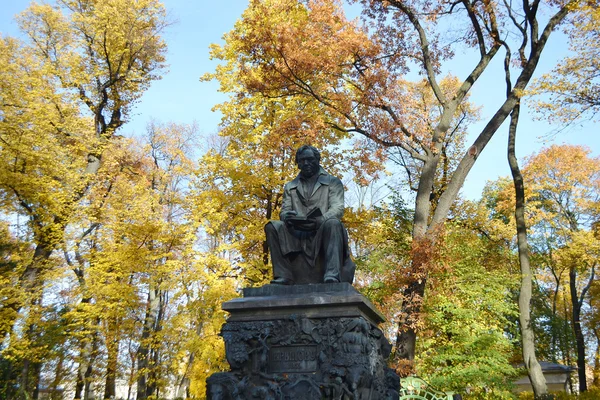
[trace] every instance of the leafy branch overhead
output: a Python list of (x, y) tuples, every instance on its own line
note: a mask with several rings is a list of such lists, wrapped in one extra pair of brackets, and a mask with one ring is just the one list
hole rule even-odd
[[(407, 179), (415, 192), (413, 228), (413, 260), (414, 276), (425, 277), (433, 266), (429, 264), (426, 249), (436, 246), (436, 237), (476, 160), (517, 104), (531, 80), (553, 31), (558, 27), (571, 21), (566, 18), (577, 11), (585, 12), (585, 6), (577, 1), (555, 1), (548, 3), (541, 16), (540, 2), (518, 4), (462, 1), (450, 3), (439, 1), (362, 1), (362, 20), (347, 21), (339, 1), (253, 0), (232, 31), (224, 35), (225, 45), (213, 45), (212, 57), (223, 61), (212, 76), (223, 82), (221, 89), (242, 99), (248, 96), (268, 102), (298, 102), (322, 111), (320, 121), (332, 131), (353, 137), (361, 160), (368, 160), (371, 165), (390, 160), (397, 162), (405, 174), (395, 176), (396, 183)], [(466, 151), (462, 147), (465, 130), (478, 116), (478, 109), (468, 102), (470, 91), (497, 56), (504, 58), (504, 70), (499, 77), (506, 85), (495, 96), (503, 101), (491, 114)], [(420, 279), (406, 289), (405, 298), (415, 300), (417, 304), (406, 312), (407, 319), (400, 322), (398, 329), (399, 347), (396, 357), (414, 358), (415, 331), (404, 327), (416, 326), (420, 298), (424, 295), (426, 279)], [(469, 54), (461, 79), (440, 74), (445, 63), (460, 52)], [(297, 134), (315, 137), (314, 130), (309, 126)], [(407, 79), (414, 71), (423, 77), (415, 82)]]

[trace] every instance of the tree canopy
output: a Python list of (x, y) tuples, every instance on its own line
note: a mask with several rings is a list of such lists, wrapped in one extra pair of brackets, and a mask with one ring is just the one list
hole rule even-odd
[[(531, 93), (551, 96), (540, 107), (562, 122), (595, 110), (597, 10), (595, 2), (558, 0), (515, 3), (480, 1), (352, 1), (362, 17), (347, 20), (341, 0), (253, 0), (221, 44), (210, 47), (217, 68), (201, 76), (201, 81), (215, 80), (228, 98), (214, 108), (223, 116), (217, 132), (203, 132), (203, 121), (190, 124), (150, 120), (142, 136), (125, 134), (135, 107), (149, 87), (166, 73), (168, 16), (159, 0), (59, 0), (52, 4), (33, 4), (17, 18), (24, 39), (0, 36), (0, 347), (0, 399), (41, 398), (41, 389), (60, 399), (66, 386), (74, 398), (205, 398), (206, 376), (227, 369), (220, 329), (226, 317), (220, 304), (238, 295), (241, 287), (262, 285), (271, 279), (271, 265), (262, 227), (279, 213), (284, 185), (298, 173), (293, 155), (299, 146), (309, 143), (321, 149), (323, 167), (342, 178), (348, 192), (345, 219), (358, 269), (355, 285), (389, 318), (383, 329), (395, 346), (391, 363), (401, 374), (418, 373), (437, 386), (464, 394), (464, 398), (511, 398), (511, 383), (522, 360), (517, 305), (520, 278), (514, 220), (515, 193), (507, 177), (489, 183), (479, 200), (466, 201), (459, 194), (464, 181), (490, 140), (518, 107), (556, 30), (565, 29), (575, 52), (535, 84)], [(522, 170), (533, 279), (531, 308), (536, 350), (544, 359), (578, 366), (578, 388), (585, 391), (586, 370), (595, 355), (594, 386), (600, 378), (598, 314), (599, 160), (585, 146), (550, 146), (525, 159)], [(469, 95), (496, 58), (503, 58), (501, 103), (486, 120)], [(465, 69), (456, 75), (445, 73), (447, 63), (465, 53)], [(469, 136), (476, 121), (482, 129)]]

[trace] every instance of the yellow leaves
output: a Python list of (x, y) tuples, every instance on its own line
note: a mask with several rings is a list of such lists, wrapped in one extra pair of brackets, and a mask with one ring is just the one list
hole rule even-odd
[(32, 3), (28, 10), (20, 14), (17, 19), (21, 30), (26, 33), (45, 56), (55, 56), (69, 50), (73, 43), (73, 38), (70, 31), (68, 21), (63, 14), (57, 9), (47, 4), (42, 4)]
[[(148, 341), (151, 348), (169, 353), (169, 346), (156, 341), (168, 340), (186, 348), (180, 332), (202, 332), (194, 328), (204, 324), (211, 337), (215, 336), (224, 317), (219, 308), (221, 302), (235, 295), (235, 283), (218, 275), (209, 275), (205, 265), (191, 267), (201, 257), (196, 246), (196, 230), (186, 204), (187, 186), (194, 163), (190, 157), (195, 148), (197, 126), (152, 123), (144, 143), (114, 134), (127, 119), (131, 106), (164, 67), (165, 43), (159, 36), (166, 24), (164, 7), (157, 0), (64, 0), (55, 7), (34, 4), (20, 16), (19, 22), (30, 38), (29, 45), (10, 38), (0, 38), (0, 200), (4, 214), (29, 222), (18, 227), (34, 242), (16, 245), (15, 255), (6, 259), (8, 267), (0, 264), (0, 297), (13, 301), (2, 300), (0, 311), (2, 338), (17, 326), (17, 333), (2, 356), (12, 356), (15, 363), (22, 360), (54, 362), (49, 355), (59, 340), (70, 340), (70, 355), (81, 351), (82, 357), (77, 362), (87, 362), (84, 345), (94, 346), (94, 352), (116, 358), (120, 341), (147, 343), (139, 338), (145, 310), (155, 303), (152, 295), (162, 303), (163, 330)], [(189, 305), (185, 329), (169, 320), (171, 309), (181, 304)], [(169, 304), (169, 297), (173, 292), (181, 303)], [(29, 289), (23, 284), (23, 273), (28, 273)], [(187, 291), (193, 285), (203, 286), (199, 292)], [(36, 328), (30, 333), (26, 328), (19, 339), (21, 326)], [(32, 261), (34, 250), (43, 255)], [(210, 304), (211, 312), (199, 305)]]
[(80, 190), (85, 183), (77, 179), (84, 170), (89, 141), (92, 131), (86, 123), (90, 121), (80, 117), (76, 104), (71, 103), (71, 98), (60, 90), (52, 76), (48, 74), (41, 61), (33, 55), (30, 49), (12, 39), (0, 39), (0, 58), (1, 104), (0, 113), (2, 117), (0, 124), (0, 163), (4, 166), (0, 170), (0, 185), (14, 202), (16, 209), (23, 207), (25, 212), (31, 215), (35, 214), (39, 223), (35, 228), (39, 237), (46, 236), (46, 240), (55, 244), (61, 233), (60, 223), (53, 225), (58, 219), (64, 221), (71, 211), (70, 204), (74, 191)]
[(225, 352), (223, 340), (215, 335), (202, 338), (202, 346), (198, 348), (192, 369), (191, 374), (192, 381), (190, 387), (190, 394), (199, 398), (203, 398), (206, 394), (206, 379), (214, 373), (228, 370), (228, 366), (225, 360)]
[(120, 112), (119, 120), (103, 121), (109, 126), (101, 126), (102, 134), (115, 129), (126, 119), (132, 104), (158, 75), (164, 66), (166, 46), (159, 35), (167, 24), (165, 9), (157, 0), (123, 0), (89, 1), (74, 0), (62, 2), (56, 7), (35, 4), (19, 16), (20, 26), (32, 40), (37, 57), (43, 60), (48, 71), (58, 79), (66, 91), (78, 97), (98, 119), (104, 112)]
[(531, 206), (543, 212), (552, 212), (559, 218), (558, 222), (563, 229), (572, 230), (573, 226), (584, 222), (585, 217), (593, 214), (598, 205), (600, 190), (600, 158), (589, 158), (590, 150), (581, 146), (550, 146), (528, 160), (523, 172), (530, 195)]
[[(590, 157), (590, 150), (582, 146), (566, 145), (553, 145), (527, 158), (523, 170), (526, 197), (528, 225), (535, 228), (537, 224), (544, 223), (556, 230), (562, 231), (562, 235), (569, 236), (574, 227), (581, 226), (591, 223), (600, 205), (600, 157)], [(498, 180), (496, 191), (493, 195), (495, 211), (501, 213), (504, 219), (512, 220), (514, 211), (514, 188), (511, 181), (507, 179)]]
[(572, 268), (583, 274), (588, 273), (593, 268), (597, 266), (600, 261), (600, 241), (594, 237), (592, 232), (583, 230), (572, 233), (570, 243), (566, 246), (561, 248), (556, 251), (556, 256), (558, 264), (569, 269)]
[[(71, 1), (60, 3), (70, 11), (66, 13), (59, 7), (34, 4), (18, 18), (20, 25), (33, 42), (28, 47), (11, 39), (1, 39), (0, 50), (1, 114), (2, 164), (7, 167), (0, 170), (0, 184), (14, 200), (15, 209), (21, 209), (36, 220), (37, 238), (52, 244), (51, 249), (60, 243), (60, 237), (73, 212), (74, 203), (80, 200), (91, 182), (90, 174), (98, 171), (99, 163), (90, 164), (88, 154), (97, 158), (111, 146), (99, 140), (111, 135), (123, 123), (131, 103), (155, 76), (152, 75), (164, 60), (164, 44), (157, 34), (164, 26), (164, 9), (153, 0), (134, 1), (117, 0), (102, 2), (87, 2)], [(83, 107), (88, 108), (94, 118), (82, 116)]]
[[(178, 293), (188, 298), (185, 303), (180, 299), (176, 302), (181, 305), (177, 313), (166, 328), (177, 342), (180, 350), (173, 360), (173, 371), (180, 375), (187, 375), (191, 381), (190, 391), (202, 397), (205, 393), (205, 379), (214, 372), (227, 369), (223, 341), (218, 335), (226, 317), (225, 312), (221, 310), (221, 303), (237, 296), (235, 289), (237, 282), (233, 279), (223, 279), (222, 273), (226, 271), (210, 269), (204, 256), (191, 264), (192, 269), (186, 271), (189, 279), (195, 283), (187, 286), (188, 291)], [(188, 364), (193, 358), (193, 364)]]
[(551, 72), (536, 80), (529, 94), (535, 96), (533, 101), (538, 112), (552, 122), (567, 125), (586, 116), (595, 116), (600, 110), (600, 82), (598, 78), (600, 49), (597, 38), (600, 33), (600, 13), (597, 6), (583, 2), (573, 2), (570, 25), (567, 30), (569, 37), (572, 54), (560, 61), (556, 68)]

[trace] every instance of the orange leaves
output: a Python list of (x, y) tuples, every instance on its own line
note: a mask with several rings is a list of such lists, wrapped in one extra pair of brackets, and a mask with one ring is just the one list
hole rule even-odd
[[(263, 226), (270, 219), (277, 219), (281, 201), (283, 184), (298, 174), (293, 155), (302, 144), (311, 144), (322, 150), (322, 166), (334, 175), (345, 166), (340, 146), (349, 133), (339, 128), (340, 116), (318, 99), (345, 110), (350, 110), (353, 104), (344, 96), (350, 87), (342, 81), (343, 71), (348, 70), (351, 53), (347, 48), (358, 49), (362, 39), (345, 20), (338, 2), (329, 0), (304, 2), (288, 0), (252, 1), (232, 31), (225, 35), (226, 45), (212, 47), (212, 56), (223, 61), (214, 73), (205, 75), (202, 79), (217, 79), (223, 91), (231, 93), (230, 100), (215, 107), (223, 114), (219, 135), (223, 138), (223, 147), (207, 153), (202, 162), (195, 181), (195, 206), (206, 230), (220, 239), (213, 251), (226, 250), (233, 268), (241, 269), (249, 282), (256, 284), (271, 278), (264, 240)], [(305, 90), (313, 90), (319, 99), (305, 95)]]
[(313, 93), (321, 101), (325, 102), (343, 113), (350, 113), (353, 105), (347, 95), (361, 88), (345, 78), (356, 68), (366, 68), (358, 65), (377, 53), (376, 47), (369, 40), (365, 32), (346, 20), (338, 2), (327, 0), (311, 1), (304, 3), (293, 0), (272, 0), (268, 1), (253, 1), (234, 30), (226, 36), (228, 43), (227, 48), (236, 51), (236, 62), (246, 88), (269, 95), (275, 95), (279, 92), (289, 95)]
[(304, 3), (293, 0), (252, 1), (251, 7), (245, 12), (239, 27), (243, 25), (245, 29), (234, 33), (234, 37), (242, 42), (241, 50), (248, 54), (248, 60), (255, 63), (254, 67), (260, 67), (264, 71), (272, 74), (271, 78), (280, 79), (294, 79), (293, 74), (298, 72), (298, 80), (309, 73), (334, 78), (339, 75), (340, 69), (350, 62), (353, 54), (363, 51), (366, 36), (346, 21), (339, 2), (327, 0), (315, 0)]
[[(252, 2), (232, 31), (225, 35), (226, 45), (213, 47), (212, 56), (223, 61), (215, 73), (206, 75), (203, 79), (217, 78), (221, 83), (221, 90), (236, 93), (235, 99), (217, 107), (227, 115), (232, 115), (232, 108), (252, 110), (252, 117), (268, 108), (278, 108), (279, 123), (267, 126), (252, 125), (249, 129), (263, 128), (281, 136), (295, 130), (309, 142), (325, 135), (331, 140), (352, 134), (367, 139), (368, 146), (357, 140), (361, 160), (356, 163), (358, 175), (381, 169), (390, 148), (401, 148), (407, 160), (405, 167), (412, 176), (418, 176), (424, 160), (443, 154), (443, 166), (438, 174), (440, 179), (447, 179), (460, 157), (467, 123), (477, 119), (477, 109), (464, 101), (446, 110), (432, 89), (429, 80), (408, 81), (404, 76), (403, 59), (410, 58), (412, 53), (406, 49), (396, 34), (401, 36), (407, 32), (405, 25), (392, 35), (374, 35), (356, 22), (346, 20), (339, 2), (332, 0), (257, 0)], [(448, 99), (455, 99), (462, 84), (456, 77), (448, 76), (439, 81), (439, 92)], [(397, 38), (400, 42), (392, 49)], [(443, 118), (444, 126), (438, 130)]]
[(590, 150), (581, 146), (564, 145), (560, 146), (555, 145), (543, 150), (538, 154), (529, 158), (523, 173), (530, 192), (530, 200), (533, 206), (542, 211), (554, 214), (557, 222), (562, 229), (572, 230), (574, 226), (589, 223), (598, 210), (600, 198), (600, 157), (593, 158), (589, 156)]
[[(528, 225), (535, 229), (535, 225), (542, 222), (552, 225), (553, 229), (563, 230), (565, 234), (576, 226), (587, 226), (593, 222), (600, 206), (600, 157), (590, 157), (590, 150), (583, 146), (569, 145), (553, 145), (527, 158), (523, 170), (527, 205)], [(502, 214), (504, 218), (511, 219), (514, 206), (514, 190), (508, 180), (500, 179), (498, 183), (497, 191), (494, 195), (495, 210)]]

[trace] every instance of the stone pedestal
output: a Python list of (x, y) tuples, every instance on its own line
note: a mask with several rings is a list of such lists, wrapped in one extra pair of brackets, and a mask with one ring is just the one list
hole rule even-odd
[(398, 398), (399, 378), (386, 364), (391, 348), (378, 326), (384, 319), (371, 303), (348, 283), (285, 286), (275, 285), (244, 289), (244, 297), (224, 303), (222, 308), (231, 314), (221, 332), (226, 348), (226, 356), (231, 368), (231, 372), (217, 373), (207, 379), (207, 396), (209, 400), (226, 399), (282, 399), (299, 400), (326, 399), (385, 400)]

